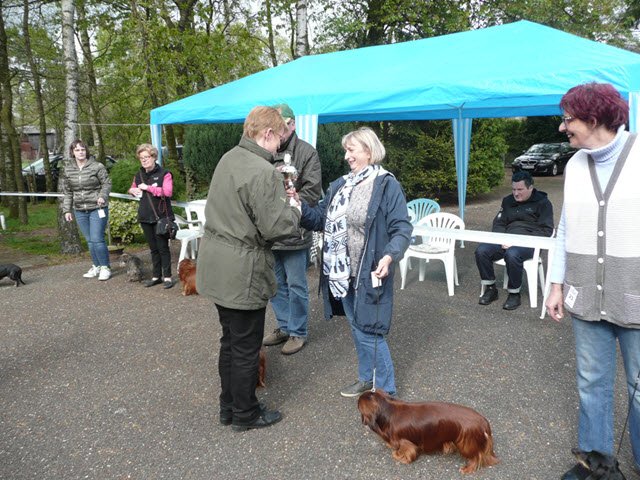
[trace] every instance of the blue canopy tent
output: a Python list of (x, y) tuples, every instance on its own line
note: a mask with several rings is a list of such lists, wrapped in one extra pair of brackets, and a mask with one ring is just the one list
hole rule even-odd
[(560, 97), (572, 86), (591, 81), (610, 82), (629, 100), (631, 111), (630, 129), (636, 132), (640, 97), (640, 55), (527, 21), (419, 40), (304, 57), (151, 110), (152, 142), (159, 147), (161, 142), (161, 125), (166, 124), (227, 123), (242, 122), (253, 106), (288, 103), (295, 113), (298, 136), (315, 145), (318, 123), (350, 121), (451, 119), (453, 123), (460, 213), (464, 217), (472, 118), (558, 115)]

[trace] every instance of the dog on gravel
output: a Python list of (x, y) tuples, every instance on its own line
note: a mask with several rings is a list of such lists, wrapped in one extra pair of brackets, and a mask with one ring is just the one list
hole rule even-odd
[(381, 437), (392, 451), (392, 456), (396, 460), (406, 464), (413, 462), (422, 453), (436, 452), (451, 453), (457, 451), (468, 461), (459, 471), (465, 474), (471, 473), (482, 467), (495, 465), (500, 462), (493, 452), (493, 441), (490, 424), (487, 419), (472, 409), (464, 406), (449, 403), (435, 402), (409, 403), (391, 397), (382, 390), (364, 392), (358, 399), (358, 408), (361, 414), (362, 423)]
[(15, 286), (17, 287), (21, 284), (25, 285), (25, 284), (21, 277), (22, 275), (22, 269), (18, 265), (12, 264), (0, 264), (0, 279), (8, 276), (11, 280), (15, 282)]
[(178, 266), (178, 276), (182, 283), (182, 294), (186, 296), (196, 294), (198, 294), (196, 287), (196, 261), (189, 259), (183, 259)]
[(581, 465), (589, 470), (590, 474), (585, 480), (626, 480), (619, 468), (619, 464), (616, 458), (612, 455), (604, 454), (597, 451), (592, 451), (586, 452), (575, 448), (571, 451)]
[(257, 386), (262, 388), (266, 387), (265, 379), (266, 375), (266, 352), (264, 347), (261, 347), (259, 355), (259, 370), (258, 375)]
[(142, 263), (141, 259), (134, 255), (123, 253), (120, 259), (120, 266), (126, 268), (126, 273), (128, 281), (133, 282), (138, 282), (142, 281)]

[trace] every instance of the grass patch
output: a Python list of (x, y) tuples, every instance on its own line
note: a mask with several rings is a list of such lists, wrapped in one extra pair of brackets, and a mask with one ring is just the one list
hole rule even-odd
[[(21, 224), (19, 220), (7, 218), (5, 213), (7, 231), (0, 230), (0, 243), (4, 246), (28, 255), (43, 255), (49, 257), (53, 264), (62, 262), (66, 259), (77, 258), (74, 256), (65, 255), (60, 252), (60, 243), (57, 224), (57, 217), (58, 207), (57, 203), (51, 204), (44, 202), (34, 203), (28, 203), (29, 224), (25, 225)], [(145, 237), (136, 237), (134, 243), (126, 246), (134, 249), (146, 246)], [(83, 251), (87, 251), (86, 243), (82, 235), (80, 235)]]

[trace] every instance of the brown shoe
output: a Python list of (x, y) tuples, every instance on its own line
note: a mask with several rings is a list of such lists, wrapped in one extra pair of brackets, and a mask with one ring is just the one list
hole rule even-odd
[(296, 353), (302, 349), (306, 343), (306, 339), (301, 337), (290, 336), (289, 338), (283, 347), (281, 353), (285, 355), (290, 355)]
[(271, 333), (267, 336), (263, 338), (263, 345), (268, 346), (272, 346), (280, 344), (285, 342), (289, 339), (289, 335), (278, 328)]

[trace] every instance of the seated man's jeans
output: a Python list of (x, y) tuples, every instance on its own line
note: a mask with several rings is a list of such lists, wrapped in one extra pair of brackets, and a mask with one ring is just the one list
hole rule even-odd
[(486, 285), (495, 283), (495, 275), (493, 262), (504, 258), (506, 266), (506, 271), (509, 278), (508, 285), (508, 289), (509, 293), (519, 293), (522, 284), (523, 268), (524, 261), (532, 258), (535, 250), (532, 248), (513, 246), (505, 250), (500, 245), (494, 244), (480, 243), (475, 252), (476, 263), (481, 277), (482, 283)]

